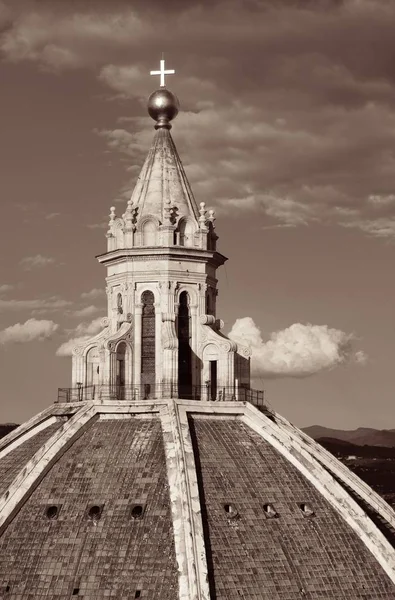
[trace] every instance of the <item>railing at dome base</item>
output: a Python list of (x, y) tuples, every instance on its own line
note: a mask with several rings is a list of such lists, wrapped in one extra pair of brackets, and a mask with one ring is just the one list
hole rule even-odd
[(158, 399), (175, 398), (194, 400), (211, 401), (246, 401), (251, 403), (256, 406), (266, 408), (263, 390), (257, 390), (241, 387), (218, 387), (214, 390), (211, 385), (197, 386), (190, 386), (188, 389), (180, 390), (176, 386), (164, 384), (145, 384), (143, 385), (124, 385), (120, 386), (114, 385), (105, 385), (79, 386), (71, 388), (58, 388), (58, 403), (65, 403), (94, 400), (117, 400), (133, 402)]

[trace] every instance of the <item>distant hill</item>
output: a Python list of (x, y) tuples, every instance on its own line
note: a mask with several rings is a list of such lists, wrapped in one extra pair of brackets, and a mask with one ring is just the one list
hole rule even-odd
[(343, 459), (354, 456), (358, 458), (381, 459), (391, 459), (395, 460), (395, 447), (382, 446), (362, 445), (353, 444), (349, 442), (332, 438), (318, 438), (316, 441), (326, 448), (329, 451), (338, 458)]
[(395, 429), (383, 430), (379, 430), (372, 428), (360, 428), (353, 430), (341, 430), (328, 428), (318, 425), (309, 426), (302, 430), (315, 440), (318, 440), (324, 438), (329, 438), (334, 440), (348, 442), (360, 446), (368, 445), (369, 446), (379, 446), (391, 448), (395, 446)]
[(4, 437), (5, 436), (18, 426), (18, 424), (12, 423), (9, 423), (5, 424), (0, 424), (0, 438)]

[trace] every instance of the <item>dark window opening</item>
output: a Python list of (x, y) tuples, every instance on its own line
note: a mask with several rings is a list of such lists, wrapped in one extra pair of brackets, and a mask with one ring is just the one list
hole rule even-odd
[(224, 509), (229, 519), (230, 518), (234, 518), (238, 516), (239, 514), (235, 506), (231, 504), (225, 504), (224, 507)]
[(123, 303), (122, 294), (120, 293), (118, 293), (117, 298), (117, 306), (118, 314), (123, 314)]
[(177, 332), (179, 345), (178, 356), (178, 385), (180, 397), (190, 398), (192, 394), (192, 360), (191, 337), (191, 322), (189, 304), (189, 297), (187, 292), (183, 291), (180, 295), (178, 316), (177, 321)]
[(314, 511), (309, 504), (305, 503), (301, 503), (300, 502), (299, 507), (301, 510), (304, 517), (310, 517), (315, 516), (315, 512)]
[(136, 590), (135, 594), (135, 598), (140, 598), (141, 596), (141, 592), (140, 590)]
[(125, 343), (121, 342), (117, 347), (116, 360), (116, 395), (117, 399), (121, 400), (125, 399), (126, 367), (126, 354), (127, 348)]
[(217, 397), (217, 361), (215, 360), (210, 360), (210, 380), (209, 399), (215, 401)]
[(80, 595), (79, 594), (80, 588), (78, 587), (76, 588), (74, 588), (72, 594), (74, 596)]
[(142, 343), (141, 366), (141, 383), (143, 386), (148, 385), (151, 387), (143, 389), (148, 390), (148, 396), (152, 387), (154, 390), (155, 378), (155, 339), (156, 335), (155, 324), (155, 309), (154, 304), (155, 298), (153, 292), (149, 291), (145, 291), (142, 295), (143, 310), (142, 311)]
[(91, 506), (88, 512), (88, 518), (93, 521), (98, 521), (101, 517), (103, 507), (98, 505), (94, 505), (92, 506)]
[(264, 504), (263, 507), (265, 516), (268, 518), (278, 518), (279, 516), (278, 512), (277, 512), (272, 504)]
[(8, 593), (11, 591), (11, 587), (8, 583), (5, 588), (5, 592)]
[(141, 505), (136, 505), (132, 507), (131, 514), (132, 518), (137, 519), (138, 519), (142, 518), (144, 511), (144, 507)]
[(45, 513), (47, 518), (51, 520), (53, 520), (57, 519), (59, 512), (59, 507), (55, 505), (52, 505), (47, 507)]

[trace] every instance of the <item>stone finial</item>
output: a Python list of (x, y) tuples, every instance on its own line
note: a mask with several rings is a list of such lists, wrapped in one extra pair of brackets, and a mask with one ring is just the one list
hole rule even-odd
[(209, 215), (208, 219), (212, 224), (214, 227), (214, 221), (216, 220), (215, 211), (212, 209), (209, 210)]
[(164, 198), (163, 215), (163, 220), (164, 224), (170, 224), (171, 222), (171, 204), (169, 196)]
[(129, 199), (127, 203), (127, 207), (125, 212), (123, 215), (123, 217), (125, 221), (128, 228), (130, 228), (133, 220), (133, 212), (132, 203), (133, 205), (132, 199)]
[(113, 205), (110, 209), (111, 213), (110, 211), (110, 225), (111, 223), (116, 217), (115, 210), (116, 210), (114, 206)]
[(199, 211), (200, 215), (199, 220), (199, 224), (201, 229), (205, 228), (206, 218), (206, 214), (207, 212), (205, 206), (205, 202), (201, 202), (200, 205), (200, 209)]

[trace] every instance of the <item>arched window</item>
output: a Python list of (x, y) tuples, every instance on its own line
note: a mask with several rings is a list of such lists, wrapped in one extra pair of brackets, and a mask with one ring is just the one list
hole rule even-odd
[(179, 345), (178, 358), (178, 380), (179, 396), (183, 398), (191, 397), (192, 393), (192, 363), (190, 309), (189, 308), (189, 294), (184, 290), (180, 295), (179, 304), (179, 309), (177, 323), (177, 329)]
[(142, 295), (142, 302), (143, 306), (142, 313), (142, 344), (141, 367), (141, 382), (144, 387), (143, 393), (147, 398), (154, 391), (155, 377), (155, 319), (154, 294), (150, 291), (145, 291)]
[(88, 386), (99, 385), (100, 369), (100, 356), (98, 348), (94, 347), (89, 350), (86, 357), (86, 385)]
[(126, 352), (127, 348), (125, 343), (121, 342), (117, 347), (116, 354), (116, 395), (117, 399), (125, 399), (125, 366)]
[(142, 246), (152, 246), (156, 245), (156, 238), (157, 228), (155, 222), (151, 220), (147, 220), (143, 225), (142, 230)]
[(180, 236), (180, 245), (190, 247), (194, 245), (194, 226), (192, 222), (188, 220), (182, 220), (179, 226)]

